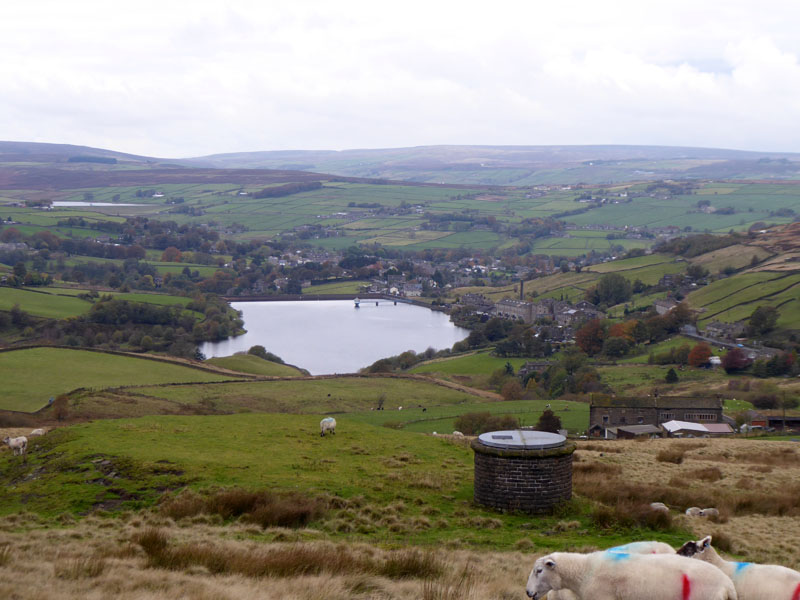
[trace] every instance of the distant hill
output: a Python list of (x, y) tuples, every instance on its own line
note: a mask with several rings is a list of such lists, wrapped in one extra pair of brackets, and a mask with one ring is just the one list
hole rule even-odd
[[(302, 150), (243, 152), (182, 159), (162, 159), (76, 145), (0, 141), (0, 165), (14, 170), (15, 177), (22, 177), (24, 187), (29, 179), (50, 181), (63, 175), (54, 171), (44, 174), (41, 169), (57, 169), (73, 173), (80, 171), (92, 173), (129, 171), (131, 185), (139, 184), (144, 174), (133, 175), (134, 170), (157, 170), (159, 178), (180, 179), (200, 177), (203, 181), (224, 180), (234, 171), (260, 171), (265, 174), (306, 172), (366, 180), (391, 180), (416, 183), (479, 186), (530, 186), (542, 184), (601, 184), (668, 179), (800, 180), (800, 154), (666, 146), (424, 146), (405, 148), (306, 151)], [(3, 177), (0, 185), (12, 184), (16, 178)], [(106, 185), (105, 180), (84, 185)]]
[(160, 159), (77, 145), (27, 142), (0, 141), (0, 163), (19, 162), (58, 163), (66, 163), (71, 158), (87, 158), (91, 157), (100, 158), (115, 159), (120, 162), (132, 162), (150, 164), (169, 161)]
[(526, 186), (540, 184), (588, 183), (593, 184), (673, 178), (725, 179), (800, 179), (800, 154), (745, 151), (707, 148), (652, 146), (421, 146), (417, 147), (389, 149), (328, 151), (276, 151), (221, 154), (176, 161), (183, 165), (219, 168), (258, 168), (291, 169), (327, 173), (335, 175), (434, 183)]

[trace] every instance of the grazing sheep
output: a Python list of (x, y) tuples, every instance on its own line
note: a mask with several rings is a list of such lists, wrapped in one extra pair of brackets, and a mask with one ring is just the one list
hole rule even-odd
[(721, 558), (711, 544), (712, 536), (707, 536), (699, 541), (690, 541), (683, 545), (677, 552), (681, 555), (701, 560), (715, 566), (732, 579), (740, 600), (800, 600), (800, 572), (778, 565), (767, 565), (727, 561)]
[(9, 446), (12, 450), (14, 455), (24, 455), (26, 451), (27, 447), (28, 439), (24, 436), (14, 437), (16, 438), (4, 437), (3, 442)]
[(328, 417), (321, 420), (320, 423), (321, 436), (324, 437), (327, 432), (329, 432), (333, 435), (335, 434), (336, 422), (335, 418)]
[(649, 505), (651, 509), (652, 510), (658, 512), (669, 513), (669, 509), (664, 503), (658, 502), (654, 502)]
[(458, 437), (464, 437), (464, 435), (462, 432), (455, 430), (454, 430), (452, 434), (453, 436)]
[(42, 436), (45, 435), (45, 431), (41, 428), (39, 428), (32, 430), (28, 437)]
[[(656, 541), (641, 541), (639, 542), (633, 542), (623, 545), (610, 548), (604, 551), (608, 553), (625, 554), (674, 554), (675, 550), (668, 544)], [(579, 600), (577, 596), (572, 592), (565, 589), (557, 591), (550, 591), (547, 595), (547, 600)]]
[(704, 508), (706, 509), (701, 509), (700, 514), (699, 516), (706, 517), (719, 517), (719, 513), (718, 509), (714, 508)]
[(698, 569), (690, 559), (673, 554), (636, 554), (606, 551), (587, 554), (556, 552), (538, 559), (535, 563), (526, 586), (527, 595), (534, 600), (542, 600), (549, 591), (569, 590), (581, 599), (602, 600), (715, 600), (737, 600), (736, 591), (730, 579), (716, 567), (704, 564), (704, 568)]
[(700, 516), (702, 511), (699, 507), (691, 507), (686, 509), (685, 514), (688, 516)]

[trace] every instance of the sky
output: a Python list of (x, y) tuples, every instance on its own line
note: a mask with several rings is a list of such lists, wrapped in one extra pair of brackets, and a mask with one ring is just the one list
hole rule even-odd
[(139, 0), (127, 3), (89, 0), (5, 2), (0, 17), (0, 140), (79, 144), (163, 158), (258, 150), (384, 148), (439, 144), (545, 145), (550, 144), (635, 144), (714, 147), (769, 151), (800, 151), (800, 3), (795, 0), (672, 0), (666, 3), (649, 0), (470, 1), (238, 0), (210, 2), (201, 0)]

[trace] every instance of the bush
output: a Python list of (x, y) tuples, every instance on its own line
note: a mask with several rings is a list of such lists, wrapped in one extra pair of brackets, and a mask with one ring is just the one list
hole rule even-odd
[(455, 422), (456, 429), (468, 435), (477, 435), (489, 431), (515, 429), (519, 428), (519, 422), (517, 418), (509, 415), (499, 416), (494, 416), (487, 412), (479, 413), (467, 413), (459, 417)]

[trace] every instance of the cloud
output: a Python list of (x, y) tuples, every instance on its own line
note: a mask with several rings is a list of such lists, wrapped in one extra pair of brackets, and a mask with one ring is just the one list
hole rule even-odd
[(400, 3), (299, 1), (295, 3), (150, 1), (110, 8), (106, 2), (85, 1), (69, 4), (39, 0), (5, 9), (0, 36), (0, 138), (85, 144), (166, 157), (261, 149), (384, 147), (441, 143), (514, 144), (636, 143), (711, 146), (799, 151), (795, 123), (800, 122), (800, 39), (793, 34), (800, 7), (790, 2), (691, 2), (680, 0), (664, 5), (623, 0), (611, 6), (577, 0), (547, 6), (529, 2), (410, 2)]

